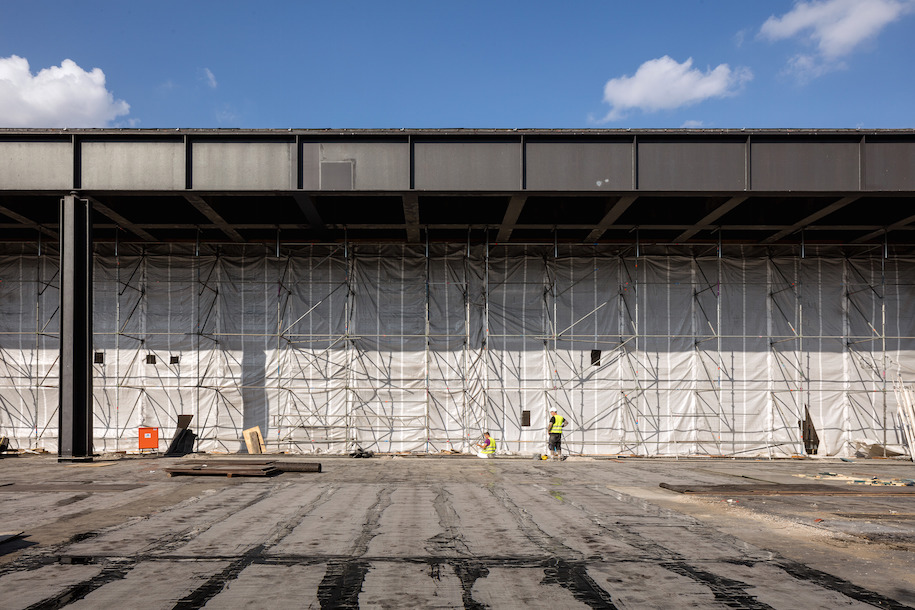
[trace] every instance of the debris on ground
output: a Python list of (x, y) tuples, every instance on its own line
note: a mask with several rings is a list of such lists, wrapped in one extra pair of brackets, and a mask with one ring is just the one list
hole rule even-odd
[(374, 457), (374, 452), (365, 450), (360, 446), (357, 445), (354, 451), (350, 453), (350, 457), (357, 458), (370, 458)]
[(795, 474), (794, 476), (801, 478), (838, 481), (844, 481), (849, 484), (883, 486), (905, 486), (910, 487), (915, 486), (915, 479), (905, 478), (894, 478), (888, 479), (870, 475), (846, 475), (829, 472), (822, 472), (815, 475), (805, 474)]
[(855, 439), (848, 442), (854, 450), (855, 457), (862, 458), (889, 457), (896, 457), (905, 455), (904, 449), (900, 451), (901, 447), (891, 447), (878, 442), (867, 439)]

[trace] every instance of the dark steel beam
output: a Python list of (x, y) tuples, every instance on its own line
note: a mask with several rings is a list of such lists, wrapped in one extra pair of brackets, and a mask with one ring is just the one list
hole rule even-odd
[(860, 198), (859, 196), (852, 196), (840, 199), (822, 208), (816, 212), (800, 220), (789, 227), (778, 232), (761, 241), (760, 244), (770, 244), (799, 230), (804, 228), (822, 218), (850, 204)]
[(184, 197), (202, 214), (205, 216), (235, 243), (244, 243), (245, 239), (220, 215), (202, 198), (196, 195), (185, 195)]
[(748, 199), (748, 196), (737, 196), (731, 198), (719, 206), (696, 223), (696, 225), (690, 229), (685, 231), (675, 238), (673, 242), (682, 242), (688, 240), (709, 225), (710, 225)]
[(317, 231), (323, 231), (326, 227), (310, 195), (303, 193), (294, 193), (293, 198), (313, 229)]
[(902, 229), (914, 223), (915, 223), (915, 215), (913, 215), (891, 224), (884, 228), (879, 229), (857, 238), (852, 241), (853, 244), (868, 242), (891, 231)]
[(60, 306), (60, 336), (58, 424), (59, 436), (58, 461), (78, 461), (91, 460), (93, 449), (92, 443), (93, 429), (92, 406), (93, 401), (91, 359), (92, 343), (92, 203), (69, 194), (60, 202), (60, 262), (61, 267)]
[[(789, 225), (769, 224), (739, 225), (642, 224), (638, 227), (646, 230), (685, 231), (696, 229), (700, 230), (753, 231), (772, 232), (787, 229)], [(910, 231), (915, 229), (909, 225), (915, 221), (915, 217), (907, 223), (895, 223), (887, 227), (870, 224), (830, 225), (813, 225), (804, 228), (809, 231), (840, 231), (849, 232), (874, 231), (874, 236), (883, 234), (886, 230)], [(144, 223), (137, 226), (144, 229), (160, 231), (175, 230), (219, 230), (215, 224), (178, 223)], [(232, 223), (232, 227), (238, 230), (307, 230), (311, 225), (292, 223)], [(570, 224), (524, 223), (514, 225), (514, 229), (539, 230), (580, 231), (594, 229), (594, 224)], [(345, 225), (328, 224), (327, 229), (389, 230), (399, 230), (406, 231), (408, 227), (402, 223), (349, 223)], [(485, 229), (490, 226), (483, 223), (435, 223), (424, 226), (434, 230)], [(121, 225), (112, 223), (93, 223), (96, 229), (114, 229)], [(22, 225), (10, 223), (0, 223), (0, 229), (21, 229)], [(626, 231), (636, 228), (635, 224), (617, 225), (613, 228)], [(859, 243), (866, 240), (859, 238), (855, 243)]]
[(517, 195), (511, 197), (498, 232), (496, 238), (496, 242), (505, 242), (509, 241), (511, 234), (514, 229), (527, 198), (526, 196)]
[(419, 210), (418, 195), (414, 193), (405, 193), (402, 197), (403, 208), (407, 238), (407, 243), (419, 243), (421, 239), (420, 228), (420, 217)]
[[(719, 224), (700, 225), (686, 224), (641, 224), (642, 228), (685, 231), (695, 228), (703, 230), (725, 229), (747, 231), (751, 230), (766, 231), (779, 231), (789, 226), (782, 224), (723, 225)], [(822, 231), (876, 231), (882, 234), (886, 229), (903, 230), (915, 221), (915, 216), (905, 222), (901, 221), (885, 227), (873, 224), (814, 225), (806, 227), (807, 230)], [(277, 228), (285, 230), (307, 230), (311, 225), (298, 223), (249, 223), (232, 223), (232, 227), (239, 230), (273, 230)], [(141, 228), (151, 230), (193, 230), (198, 229), (213, 230), (219, 228), (214, 224), (185, 223), (143, 223), (135, 225)], [(575, 230), (593, 229), (595, 224), (573, 223), (564, 224), (544, 223), (521, 223), (514, 226), (518, 229), (544, 229)], [(347, 223), (345, 227), (365, 229), (397, 229), (406, 230), (406, 225), (402, 223)], [(483, 223), (434, 223), (426, 226), (436, 229), (457, 229), (464, 228), (483, 229), (489, 226)], [(121, 226), (114, 223), (102, 223), (96, 222), (94, 228), (111, 229)], [(0, 223), (0, 229), (21, 229), (22, 225), (14, 223)], [(627, 230), (636, 226), (629, 224), (615, 226)], [(327, 228), (343, 228), (344, 225), (330, 224)]]
[(121, 227), (130, 231), (145, 241), (152, 242), (158, 241), (156, 238), (132, 222), (100, 202), (93, 198), (88, 197), (94, 208), (115, 222)]
[(58, 234), (54, 231), (45, 227), (30, 219), (18, 213), (3, 206), (0, 206), (0, 213), (16, 221), (22, 225), (30, 227), (55, 239), (59, 238)]
[(600, 238), (638, 198), (638, 196), (625, 196), (620, 197), (583, 241), (586, 243), (593, 242)]
[[(95, 184), (105, 195), (133, 191), (129, 165), (111, 164), (112, 159), (128, 150), (123, 145), (141, 145), (131, 154), (148, 168), (138, 192), (183, 192), (190, 185), (195, 195), (222, 194), (289, 196), (294, 193), (339, 193), (338, 185), (358, 195), (387, 189), (386, 185), (440, 195), (453, 191), (498, 195), (520, 190), (526, 194), (563, 192), (563, 196), (590, 196), (600, 193), (675, 193), (717, 196), (721, 193), (813, 193), (822, 194), (911, 192), (913, 181), (908, 162), (915, 150), (915, 130), (842, 130), (796, 129), (739, 130), (503, 129), (357, 130), (253, 130), (181, 129), (166, 133), (160, 130), (84, 129), (8, 129), (0, 133), (4, 140), (24, 143), (10, 159), (15, 168), (45, 167), (48, 176), (72, 172), (77, 184)], [(362, 166), (357, 180), (321, 183), (322, 161), (313, 146), (344, 143)], [(60, 183), (42, 184), (41, 174), (14, 169), (3, 176), (3, 192), (56, 191)], [(72, 158), (58, 158), (43, 144), (79, 141), (83, 138), (112, 145), (108, 151), (89, 154), (89, 147), (74, 146)], [(177, 179), (168, 160), (192, 169), (184, 181)], [(306, 142), (302, 154), (290, 155), (288, 146)], [(174, 145), (159, 151), (164, 139)]]

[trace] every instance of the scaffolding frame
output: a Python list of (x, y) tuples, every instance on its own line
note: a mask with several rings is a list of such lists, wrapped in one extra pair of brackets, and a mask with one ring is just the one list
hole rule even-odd
[[(296, 452), (346, 452), (356, 445), (382, 452), (468, 451), (484, 431), (491, 430), (503, 452), (540, 452), (550, 407), (563, 412), (572, 424), (565, 443), (573, 453), (655, 455), (796, 455), (805, 452), (798, 424), (808, 406), (821, 423), (837, 408), (845, 410), (839, 424), (825, 425), (828, 453), (839, 454), (854, 434), (871, 435), (888, 447), (902, 438), (886, 369), (914, 369), (915, 332), (900, 321), (902, 305), (915, 290), (899, 278), (915, 261), (864, 245), (837, 257), (835, 247), (809, 256), (810, 247), (722, 246), (722, 242), (685, 254), (674, 245), (640, 244), (636, 228), (635, 243), (619, 246), (473, 243), (470, 229), (465, 243), (433, 243), (427, 230), (422, 244), (282, 244), (279, 233), (274, 251), (263, 245), (139, 246), (119, 243), (96, 245), (97, 287), (96, 343), (104, 361), (94, 364), (96, 447), (103, 451), (133, 450), (139, 424), (173, 431), (177, 414), (192, 412), (200, 450), (234, 452), (242, 448), (241, 431), (250, 424), (261, 425), (273, 449)], [(55, 448), (56, 349), (56, 257), (39, 242), (0, 255), (3, 280), (0, 304), (18, 315), (0, 331), (0, 432), (29, 448)], [(748, 309), (748, 265), (765, 265), (765, 337), (735, 329), (724, 317), (724, 291), (736, 291)], [(750, 412), (735, 407), (760, 396), (756, 381), (743, 379), (732, 358), (762, 340), (767, 341), (766, 424), (761, 437), (748, 437)], [(841, 333), (824, 331), (823, 290), (822, 265), (841, 265)], [(825, 366), (809, 362), (826, 344), (841, 345), (842, 376), (824, 377)], [(675, 329), (677, 306), (688, 292), (689, 313), (685, 333)], [(382, 313), (397, 313), (399, 330), (382, 323)], [(688, 365), (671, 363), (686, 357), (676, 347), (691, 342)], [(726, 278), (726, 267), (740, 268), (741, 283)], [(376, 305), (374, 330), (366, 327), (371, 302)], [(659, 310), (668, 330), (653, 333)], [(670, 373), (678, 366), (691, 373), (680, 379)], [(522, 426), (522, 411), (531, 411), (531, 426)], [(663, 308), (654, 295), (661, 289), (668, 296)], [(687, 290), (672, 275), (689, 278)], [(34, 323), (26, 313), (34, 297)], [(890, 286), (895, 309), (887, 311)], [(888, 283), (888, 263), (897, 275)]]

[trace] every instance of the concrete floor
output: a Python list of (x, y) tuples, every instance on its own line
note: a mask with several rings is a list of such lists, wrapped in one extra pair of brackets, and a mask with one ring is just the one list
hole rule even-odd
[[(571, 459), (559, 463), (517, 458), (480, 459), (459, 457), (292, 458), (322, 463), (323, 473), (286, 473), (270, 478), (167, 477), (162, 469), (183, 460), (164, 458), (99, 459), (88, 464), (59, 464), (49, 456), (0, 458), (0, 534), (24, 533), (0, 543), (0, 608), (375, 608), (762, 608), (915, 607), (915, 496), (741, 495), (746, 485), (819, 483), (849, 489), (841, 476), (816, 480), (795, 476), (829, 472), (855, 479), (875, 477), (885, 481), (915, 477), (915, 465), (906, 461), (860, 460)], [(685, 495), (659, 487), (660, 483), (734, 486), (718, 495)]]

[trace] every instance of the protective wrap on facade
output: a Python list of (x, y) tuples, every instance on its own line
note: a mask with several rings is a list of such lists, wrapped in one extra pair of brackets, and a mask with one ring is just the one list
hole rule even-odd
[[(903, 441), (892, 383), (898, 374), (908, 381), (915, 370), (915, 259), (878, 248), (848, 252), (730, 246), (699, 257), (666, 249), (614, 247), (435, 244), (427, 245), (231, 246), (150, 246), (98, 244), (94, 275), (94, 419), (96, 452), (137, 449), (139, 426), (159, 426), (164, 448), (179, 414), (192, 414), (199, 450), (235, 452), (244, 447), (241, 430), (258, 425), (270, 450), (342, 453), (357, 445), (380, 452), (466, 450), (489, 430), (503, 452), (534, 453), (545, 449), (547, 412), (554, 407), (569, 420), (563, 443), (572, 454), (785, 456), (805, 453), (800, 423), (808, 414), (819, 440), (818, 455), (847, 455), (858, 439), (895, 447)], [(59, 265), (56, 252), (33, 244), (4, 245), (0, 262), (0, 435), (11, 437), (13, 447), (57, 450)]]

